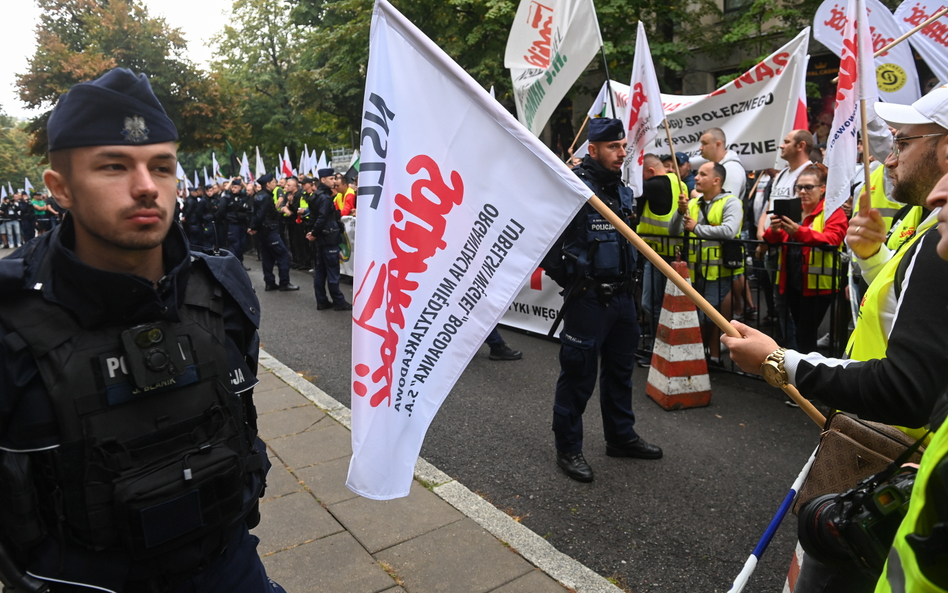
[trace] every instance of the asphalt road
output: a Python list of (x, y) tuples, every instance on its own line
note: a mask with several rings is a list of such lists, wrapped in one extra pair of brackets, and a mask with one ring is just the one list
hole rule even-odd
[[(556, 467), (551, 429), (553, 391), (558, 371), (558, 343), (500, 328), (509, 345), (524, 352), (523, 361), (491, 362), (483, 346), (451, 392), (432, 424), (420, 455), (548, 540), (561, 551), (634, 593), (661, 591), (727, 592), (818, 440), (819, 430), (800, 410), (787, 407), (782, 393), (759, 381), (723, 373), (712, 374), (712, 404), (705, 408), (666, 412), (645, 395), (648, 369), (635, 369), (633, 405), (637, 416), (636, 428), (645, 439), (663, 447), (664, 459), (653, 461), (607, 458), (596, 394), (585, 413), (585, 456), (596, 472), (595, 482), (583, 484), (570, 480)], [(258, 262), (247, 256), (263, 310), (262, 347), (342, 403), (349, 405), (351, 317), (345, 312), (316, 311), (310, 274), (293, 271), (292, 281), (302, 287), (298, 293), (265, 292)], [(781, 591), (796, 541), (796, 520), (791, 514), (784, 522), (745, 591)], [(350, 298), (351, 285), (343, 288)]]

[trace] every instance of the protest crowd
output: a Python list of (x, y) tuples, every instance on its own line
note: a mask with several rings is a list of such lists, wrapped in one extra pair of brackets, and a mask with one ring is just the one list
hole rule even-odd
[[(662, 347), (663, 301), (670, 287), (665, 264), (679, 264), (696, 293), (730, 324), (724, 327), (704, 309), (698, 315), (705, 370), (762, 375), (769, 384), (817, 401), (831, 411), (825, 435), (842, 414), (900, 444), (890, 467), (800, 504), (797, 513), (812, 520), (809, 537), (800, 529), (805, 552), (795, 591), (948, 591), (948, 431), (938, 430), (948, 414), (948, 221), (948, 86), (938, 86), (913, 103), (873, 102), (864, 128), (850, 135), (851, 148), (796, 119), (768, 141), (777, 147), (770, 167), (749, 167), (737, 148), (749, 139), (729, 134), (728, 124), (702, 126), (692, 149), (684, 151), (659, 136), (659, 117), (644, 125), (616, 108), (615, 99), (631, 100), (607, 83), (591, 111), (584, 143), (557, 154), (575, 175), (569, 191), (595, 195), (604, 207), (585, 201), (534, 258), (562, 298), (550, 335), (559, 330), (559, 373), (551, 397), (555, 467), (577, 483), (594, 482), (595, 472), (584, 456), (583, 412), (598, 385), (606, 455), (659, 461), (665, 452), (640, 435), (632, 407), (632, 369), (653, 366)], [(261, 263), (264, 291), (295, 292), (290, 270), (312, 275), (316, 311), (354, 311), (355, 337), (364, 303), (348, 301), (343, 291), (350, 275), (358, 286), (366, 269), (346, 264), (391, 227), (394, 245), (399, 230), (390, 219), (378, 223), (371, 191), (361, 193), (358, 155), (343, 168), (306, 154), (298, 169), (284, 156), (273, 173), (260, 165), (252, 175), (245, 154), (240, 173), (223, 177), (218, 166), (200, 183), (180, 169), (163, 182), (170, 210), (163, 233), (145, 249), (121, 247), (124, 253), (147, 251), (152, 259), (126, 270), (107, 269), (87, 258), (100, 224), (71, 190), (69, 159), (105, 145), (135, 148), (125, 158), (172, 159), (177, 132), (149, 88), (147, 77), (118, 68), (64, 96), (50, 119), (50, 161), (45, 193), (4, 182), (0, 204), (0, 245), (8, 258), (25, 264), (0, 270), (0, 289), (0, 350), (1, 412), (49, 428), (55, 411), (78, 436), (100, 429), (116, 433), (84, 450), (62, 451), (75, 462), (133, 467), (138, 455), (160, 457), (156, 444), (182, 449), (185, 481), (192, 480), (191, 456), (232, 468), (241, 483), (201, 475), (221, 491), (238, 483), (241, 496), (196, 502), (176, 490), (159, 501), (180, 515), (213, 511), (233, 523), (207, 531), (198, 517), (200, 558), (185, 555), (195, 571), (229, 550), (246, 551), (247, 528), (260, 519), (252, 504), (266, 472), (252, 402), (219, 407), (196, 374), (179, 373), (183, 393), (202, 397), (186, 418), (148, 417), (145, 443), (112, 426), (75, 428), (72, 417), (90, 413), (98, 384), (74, 362), (62, 363), (81, 385), (80, 413), (65, 413), (63, 377), (49, 377), (64, 348), (91, 348), (104, 357), (118, 347), (149, 352), (126, 373), (137, 388), (156, 388), (168, 365), (151, 357), (164, 333), (227, 362), (198, 364), (212, 378), (257, 362), (259, 305), (247, 275), (251, 256)], [(77, 272), (100, 274), (104, 285), (147, 289), (139, 310), (126, 304), (122, 336), (103, 337), (88, 299), (114, 304), (100, 287), (92, 298), (77, 289), (75, 305), (43, 286)], [(133, 129), (104, 140), (68, 117), (88, 100), (90, 117), (109, 122), (109, 108), (81, 91), (95, 86), (117, 92), (131, 108), (150, 110), (151, 138), (135, 142)], [(32, 537), (0, 537), (0, 573), (27, 557), (32, 570), (78, 570), (89, 550), (32, 551), (55, 536), (27, 521)], [(86, 490), (81, 504), (61, 510), (62, 530), (85, 530), (96, 551), (115, 547), (117, 539), (99, 533), (115, 527), (84, 506), (100, 492), (88, 477), (68, 472), (40, 479)], [(886, 515), (865, 503), (887, 487), (910, 491), (888, 533), (851, 529), (854, 514)], [(60, 446), (35, 435), (0, 434), (5, 479), (22, 478), (31, 471), (20, 455)], [(177, 558), (171, 553), (160, 562), (128, 560), (128, 582), (148, 583), (148, 591), (177, 591), (187, 577), (154, 576)], [(496, 329), (496, 317), (482, 320), (491, 361), (519, 361), (524, 354), (509, 347)], [(414, 282), (403, 271), (388, 277), (389, 315), (401, 315), (411, 300), (391, 296)], [(142, 511), (143, 540), (178, 537), (158, 524), (173, 515)], [(84, 321), (66, 323), (50, 346), (30, 333), (72, 316)], [(372, 493), (368, 471), (353, 462), (349, 487), (359, 493)], [(18, 403), (48, 392), (52, 402), (25, 413)], [(635, 77), (649, 53), (636, 51), (632, 90), (650, 84)], [(354, 392), (363, 397), (367, 389), (354, 359)], [(489, 203), (478, 220), (493, 224), (497, 209)], [(432, 217), (416, 227), (419, 235), (439, 227)], [(449, 301), (442, 280), (430, 302)], [(630, 242), (622, 227), (634, 230), (648, 248)], [(182, 349), (180, 363), (192, 369), (193, 356)], [(231, 380), (234, 395), (253, 388)], [(509, 226), (505, 258), (516, 241)], [(169, 290), (166, 279), (182, 281), (180, 291)], [(651, 126), (645, 143), (635, 125)], [(192, 435), (212, 443), (190, 448)], [(19, 494), (0, 493), (0, 507)], [(449, 216), (450, 200), (442, 197), (443, 217)], [(467, 320), (452, 317), (457, 334)], [(0, 512), (0, 531), (12, 528)], [(255, 591), (282, 590), (272, 582)], [(658, 93), (645, 99), (663, 107)], [(397, 487), (377, 497), (397, 497)], [(119, 454), (110, 447), (125, 438)], [(786, 404), (801, 406), (792, 394)]]

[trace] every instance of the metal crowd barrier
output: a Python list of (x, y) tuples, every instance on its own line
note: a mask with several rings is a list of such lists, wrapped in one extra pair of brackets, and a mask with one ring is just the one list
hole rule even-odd
[[(688, 261), (693, 283), (701, 292), (701, 275), (694, 273), (695, 269), (706, 278), (717, 276), (722, 279), (706, 291), (712, 302), (726, 303), (725, 297), (731, 292), (730, 307), (718, 305), (718, 310), (729, 319), (737, 319), (773, 337), (782, 346), (792, 347), (796, 346), (793, 322), (788, 309), (780, 304), (782, 298), (775, 283), (781, 248), (798, 249), (809, 246), (812, 262), (814, 253), (827, 254), (822, 266), (811, 265), (810, 272), (818, 277), (828, 277), (832, 299), (818, 331), (818, 337), (829, 331), (830, 345), (820, 351), (835, 358), (841, 356), (848, 340), (851, 315), (845, 289), (847, 283), (848, 255), (836, 246), (814, 246), (791, 242), (775, 245), (761, 241), (738, 239), (732, 240), (743, 247), (744, 272), (738, 277), (732, 274), (733, 270), (724, 266), (721, 256), (721, 242), (699, 239), (690, 234), (684, 238), (643, 234), (639, 235), (669, 261), (675, 260), (675, 253), (680, 253), (681, 261)], [(658, 276), (658, 281), (649, 282), (649, 270), (645, 274), (637, 300), (642, 338), (640, 342), (640, 359), (645, 357), (654, 337), (661, 311), (665, 288), (664, 276), (653, 268), (651, 278)], [(722, 347), (722, 359), (725, 371), (745, 374), (729, 358)], [(803, 306), (808, 305), (804, 296)]]

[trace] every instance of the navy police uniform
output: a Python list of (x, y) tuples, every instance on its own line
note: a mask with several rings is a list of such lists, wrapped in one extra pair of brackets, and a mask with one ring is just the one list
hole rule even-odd
[[(565, 289), (563, 328), (560, 334), (561, 348), (559, 357), (561, 369), (555, 392), (553, 426), (559, 466), (574, 480), (592, 481), (592, 472), (582, 457), (583, 439), (582, 416), (599, 376), (600, 400), (607, 451), (610, 455), (656, 458), (661, 456), (661, 450), (643, 441), (634, 430), (635, 418), (631, 403), (634, 356), (640, 335), (633, 295), (633, 273), (636, 268), (636, 250), (598, 211), (586, 203), (542, 262), (546, 273)], [(586, 156), (581, 164), (573, 170), (608, 207), (628, 224), (632, 214), (632, 192), (621, 183), (620, 173), (609, 170), (592, 157)], [(608, 119), (593, 119), (590, 125), (590, 141), (613, 141), (624, 137), (621, 121)]]
[[(313, 198), (314, 202), (310, 204), (310, 218), (314, 221), (310, 232), (313, 237), (315, 266), (314, 275), (314, 292), (318, 309), (325, 309), (331, 307), (337, 310), (347, 310), (351, 309), (339, 287), (340, 278), (339, 245), (341, 238), (338, 212), (335, 207), (331, 190), (323, 183), (317, 181), (317, 187)], [(332, 176), (332, 169), (321, 169), (319, 173), (321, 177)]]
[[(258, 438), (252, 397), (258, 353), (259, 304), (243, 269), (233, 256), (216, 257), (190, 251), (182, 229), (174, 223), (160, 246), (165, 275), (158, 281), (88, 266), (76, 254), (76, 222), (67, 214), (63, 224), (0, 261), (0, 571), (21, 590), (138, 592), (149, 593), (219, 592), (258, 593), (284, 591), (268, 578), (255, 550), (258, 540), (248, 532), (259, 520), (258, 502), (269, 466), (264, 445)], [(146, 77), (116, 68), (94, 82), (76, 85), (60, 100), (49, 121), (50, 151), (88, 146), (162, 143), (177, 139), (176, 131), (154, 96)]]
[[(262, 266), (266, 290), (273, 290), (278, 288), (291, 286), (289, 277), (290, 263), (290, 255), (279, 233), (280, 219), (280, 214), (276, 209), (271, 192), (266, 189), (266, 185), (273, 180), (273, 175), (269, 173), (260, 177), (258, 181), (262, 189), (254, 195), (253, 216), (250, 228), (260, 234), (259, 243), (262, 261)], [(279, 287), (273, 272), (274, 263), (278, 266), (279, 280)]]

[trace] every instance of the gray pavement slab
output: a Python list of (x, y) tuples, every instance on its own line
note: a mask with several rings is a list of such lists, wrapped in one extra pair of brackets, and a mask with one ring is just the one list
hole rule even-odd
[(414, 538), (463, 519), (463, 515), (416, 481), (413, 481), (409, 496), (395, 500), (381, 501), (358, 497), (329, 506), (329, 510), (333, 515), (369, 552), (374, 553)]
[(303, 490), (303, 486), (298, 478), (289, 471), (278, 458), (272, 457), (271, 462), (272, 466), (267, 476), (267, 482), (264, 500), (280, 497)]
[(540, 570), (535, 569), (525, 575), (494, 590), (492, 593), (563, 593), (563, 586), (558, 583)]
[(258, 414), (264, 414), (270, 412), (309, 405), (311, 403), (297, 391), (289, 387), (284, 384), (282, 387), (265, 391), (257, 394), (256, 387), (254, 393), (254, 402)]
[(260, 502), (261, 520), (254, 532), (262, 540), (259, 549), (261, 554), (273, 553), (344, 531), (343, 527), (333, 517), (309, 492), (303, 491)]
[(315, 428), (328, 416), (314, 405), (302, 405), (302, 407), (279, 410), (261, 414), (258, 419), (259, 436), (266, 441), (277, 438), (297, 434)]
[(348, 533), (342, 532), (263, 558), (263, 562), (271, 579), (280, 584), (289, 593), (377, 593), (401, 590), (395, 584), (393, 577), (386, 573), (370, 554)]
[(312, 430), (289, 436), (270, 440), (268, 444), (289, 468), (294, 469), (306, 467), (318, 463), (335, 459), (351, 456), (351, 439), (349, 431), (337, 423), (333, 422)]
[(518, 579), (533, 570), (533, 566), (486, 532), (472, 520), (467, 518), (380, 552), (374, 556), (388, 565), (403, 579), (403, 588), (412, 593), (426, 593), (430, 592), (485, 593)]
[(349, 463), (349, 457), (343, 457), (296, 470), (295, 473), (299, 480), (303, 481), (321, 503), (325, 505), (330, 505), (357, 497), (357, 495), (345, 485), (348, 473)]

